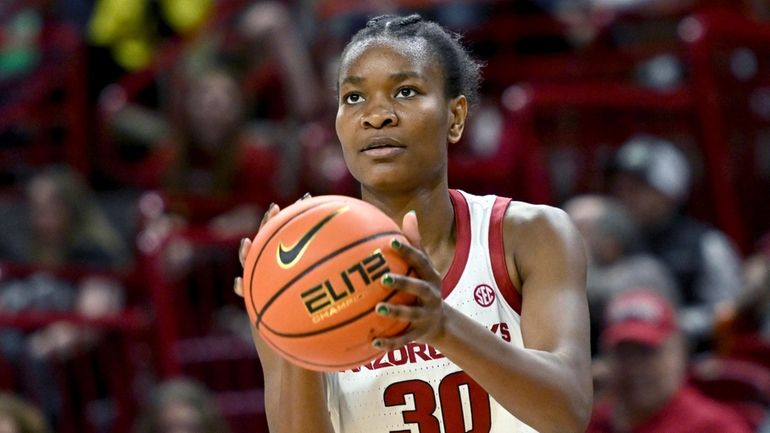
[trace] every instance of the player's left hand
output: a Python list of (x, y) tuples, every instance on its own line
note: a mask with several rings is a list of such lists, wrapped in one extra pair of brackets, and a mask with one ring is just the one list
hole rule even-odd
[(402, 232), (411, 244), (405, 244), (395, 240), (391, 241), (391, 248), (402, 257), (416, 272), (417, 277), (412, 277), (390, 273), (382, 276), (382, 282), (385, 286), (414, 295), (418, 299), (414, 305), (397, 305), (386, 303), (378, 303), (375, 307), (375, 312), (381, 315), (409, 322), (410, 326), (404, 334), (390, 338), (375, 338), (372, 343), (376, 348), (387, 351), (398, 348), (412, 341), (416, 340), (429, 343), (440, 335), (444, 329), (446, 306), (441, 296), (441, 288), (442, 278), (427, 255), (421, 247), (421, 242), (416, 214), (411, 211), (404, 216), (402, 226)]

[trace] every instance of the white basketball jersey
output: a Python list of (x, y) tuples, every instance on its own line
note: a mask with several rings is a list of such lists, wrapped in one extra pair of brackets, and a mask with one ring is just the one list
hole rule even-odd
[[(535, 431), (505, 410), (462, 370), (429, 345), (413, 342), (404, 347), (384, 354), (362, 367), (337, 373), (327, 373), (327, 392), (331, 419), (337, 433), (529, 433)], [(520, 326), (521, 298), (508, 277), (503, 249), (502, 219), (510, 200), (493, 196), (481, 197), (450, 189), (455, 214), (457, 241), (453, 262), (443, 281), (442, 292), (445, 302), (481, 324), (510, 344), (523, 348)]]

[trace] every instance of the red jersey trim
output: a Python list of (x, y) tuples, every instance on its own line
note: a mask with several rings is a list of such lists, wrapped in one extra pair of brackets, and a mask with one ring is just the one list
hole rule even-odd
[(512, 308), (520, 315), (522, 302), (521, 295), (516, 289), (511, 279), (507, 269), (504, 244), (503, 231), (503, 223), (505, 212), (511, 200), (510, 198), (496, 197), (492, 210), (489, 228), (489, 237), (490, 259), (494, 278), (501, 293), (508, 304)]
[(447, 272), (442, 281), (442, 297), (447, 298), (457, 284), (465, 268), (469, 254), (471, 242), (470, 211), (468, 204), (464, 196), (457, 190), (450, 189), (449, 192), (454, 211), (455, 219), (456, 244), (453, 259)]

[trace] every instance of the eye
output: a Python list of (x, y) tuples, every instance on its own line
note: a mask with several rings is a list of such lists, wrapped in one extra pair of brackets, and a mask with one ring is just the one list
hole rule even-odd
[(352, 105), (355, 104), (359, 103), (363, 101), (363, 97), (359, 94), (355, 93), (350, 93), (346, 95), (343, 98), (344, 103)]
[(410, 98), (416, 96), (417, 94), (416, 90), (410, 87), (403, 87), (397, 90), (396, 97), (399, 98)]

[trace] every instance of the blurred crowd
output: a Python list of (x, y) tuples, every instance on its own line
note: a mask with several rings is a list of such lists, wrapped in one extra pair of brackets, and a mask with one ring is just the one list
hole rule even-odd
[(347, 172), (334, 132), (336, 60), (347, 39), (373, 15), (415, 11), (454, 30), (486, 65), (481, 98), (463, 140), (450, 150), (450, 186), (564, 208), (583, 235), (590, 260), (587, 282), (594, 366), (595, 406), (588, 432), (770, 432), (770, 3), (764, 0), (314, 0), (1, 0), (0, 5), (0, 295), (0, 432), (225, 432), (266, 431), (259, 365), (242, 305), (229, 288), (239, 272), (237, 240), (254, 233), (269, 203), (289, 204), (305, 193), (358, 195), (355, 183)]

